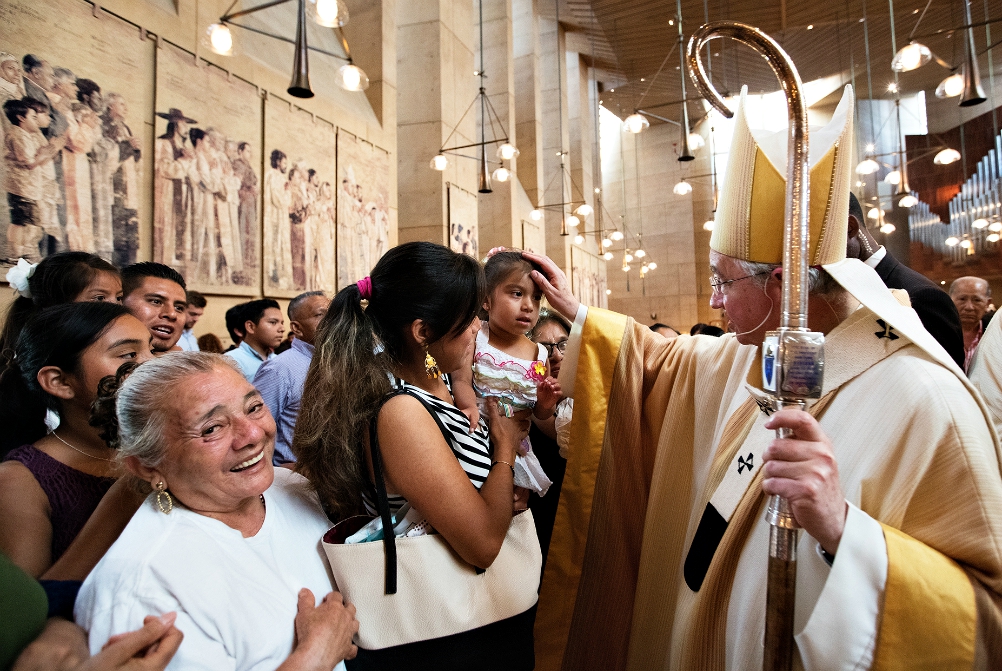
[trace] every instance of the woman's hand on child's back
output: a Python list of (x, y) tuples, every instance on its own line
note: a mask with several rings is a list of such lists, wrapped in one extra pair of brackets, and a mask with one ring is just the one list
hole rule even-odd
[(511, 417), (507, 417), (500, 409), (496, 398), (489, 398), (485, 403), (485, 410), (490, 431), (491, 441), (494, 451), (494, 460), (513, 464), (516, 450), (522, 439), (528, 435), (530, 420), (530, 410), (526, 409), (516, 413)]

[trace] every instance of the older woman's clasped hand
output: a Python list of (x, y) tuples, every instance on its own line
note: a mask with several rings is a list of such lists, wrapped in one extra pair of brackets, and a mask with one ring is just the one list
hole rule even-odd
[(315, 598), (310, 589), (304, 588), (299, 591), (298, 611), (295, 621), (297, 645), (292, 654), (277, 671), (304, 671), (308, 670), (327, 671), (330, 667), (330, 660), (350, 660), (357, 656), (357, 647), (352, 642), (352, 637), (358, 632), (359, 624), (355, 617), (355, 606), (345, 604), (339, 592), (328, 593), (318, 605), (314, 606)]

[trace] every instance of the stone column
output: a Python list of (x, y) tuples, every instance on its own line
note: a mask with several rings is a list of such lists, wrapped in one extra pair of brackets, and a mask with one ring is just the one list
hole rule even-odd
[(478, 86), (474, 77), (474, 26), (473, 3), (447, 0), (427, 0), (420, 2), (398, 2), (396, 7), (397, 37), (397, 115), (399, 242), (426, 240), (448, 244), (448, 183), (454, 183), (469, 191), (476, 192), (477, 178), (475, 161), (449, 154), (449, 167), (442, 172), (431, 169), (428, 163), (448, 139), (448, 146), (466, 145), (475, 141), (477, 117), (471, 109), (460, 125), (460, 119), (476, 95)]
[[(540, 36), (541, 107), (542, 117), (542, 167), (540, 179), (543, 188), (540, 200), (548, 206), (570, 200), (571, 186), (566, 173), (562, 173), (561, 158), (567, 163), (568, 155), (562, 155), (569, 148), (569, 131), (567, 99), (567, 74), (564, 32), (553, 16), (539, 16)], [(556, 264), (570, 274), (570, 242), (574, 233), (568, 229), (569, 236), (560, 236), (562, 214), (559, 206), (555, 209), (548, 207), (544, 212), (546, 251)]]
[(543, 191), (542, 175), (543, 156), (542, 139), (542, 124), (539, 15), (536, 8), (537, 0), (512, 0), (513, 46), (513, 65), (519, 75), (515, 80), (515, 124), (519, 151), (517, 177), (532, 205), (538, 205)]
[[(498, 118), (492, 124), (490, 107), (485, 126), (486, 141), (507, 137), (509, 142), (518, 147), (516, 126), (514, 61), (513, 54), (512, 0), (482, 0), (484, 15), (484, 70), (486, 74), (485, 85), (489, 101)], [(479, 241), (482, 252), (496, 246), (521, 247), (520, 219), (517, 215), (518, 173), (521, 163), (519, 157), (504, 163), (514, 174), (508, 182), (492, 181), (493, 193), (479, 195), (478, 201)], [(488, 160), (496, 160), (496, 150), (500, 146), (499, 142), (487, 146)], [(474, 35), (478, 40), (476, 67), (480, 68), (479, 35)], [(478, 3), (474, 0), (474, 21), (477, 21)], [(491, 173), (500, 164), (490, 164)], [(479, 32), (479, 26), (475, 25), (474, 30)]]

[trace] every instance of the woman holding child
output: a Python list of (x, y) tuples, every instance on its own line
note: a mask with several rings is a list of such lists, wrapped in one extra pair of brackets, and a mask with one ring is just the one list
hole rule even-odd
[[(418, 242), (401, 245), (385, 253), (368, 277), (339, 291), (320, 326), (293, 445), (300, 471), (310, 480), (331, 520), (341, 520), (364, 511), (376, 513), (372, 445), (377, 440), (389, 503), (394, 512), (409, 503), (467, 564), (490, 571), (509, 532), (515, 509), (525, 509), (525, 496), (514, 496), (515, 458), (528, 431), (529, 409), (507, 418), (497, 402), (484, 403), (486, 420), (459, 408), (459, 382), (451, 374), (470, 368), (481, 323), (477, 316), (486, 299), (484, 272), (476, 260), (438, 245)], [(517, 615), (450, 636), (371, 651), (361, 649), (349, 669), (533, 669), (533, 607)], [(538, 586), (539, 564), (525, 567), (524, 580)]]

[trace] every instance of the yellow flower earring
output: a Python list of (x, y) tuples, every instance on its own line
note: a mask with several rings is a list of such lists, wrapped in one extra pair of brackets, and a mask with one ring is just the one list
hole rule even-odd
[(424, 364), (427, 377), (431, 379), (438, 379), (441, 373), (436, 360), (429, 352), (427, 345), (424, 346), (425, 356), (425, 360)]

